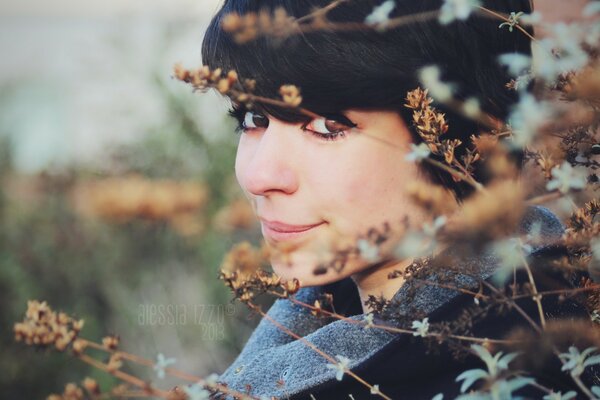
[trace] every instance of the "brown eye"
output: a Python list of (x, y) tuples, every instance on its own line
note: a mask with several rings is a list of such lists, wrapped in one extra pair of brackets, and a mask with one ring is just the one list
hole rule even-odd
[(268, 118), (263, 115), (251, 111), (247, 111), (244, 116), (243, 127), (245, 129), (266, 128), (269, 122)]
[(333, 119), (329, 119), (322, 117), (324, 118), (318, 118), (312, 121), (313, 131), (325, 135), (330, 135), (338, 133), (343, 130), (348, 129), (348, 126), (341, 123)]
[(302, 127), (318, 137), (329, 140), (334, 140), (339, 137), (343, 137), (348, 130), (357, 126), (358, 125), (354, 123), (342, 114), (336, 115), (338, 114), (327, 117), (322, 117), (314, 119)]

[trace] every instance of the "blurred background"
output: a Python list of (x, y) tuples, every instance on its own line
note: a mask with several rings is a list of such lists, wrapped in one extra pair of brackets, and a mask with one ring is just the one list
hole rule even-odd
[[(193, 94), (191, 88), (170, 77), (174, 62), (192, 68), (200, 65), (200, 47), (203, 33), (219, 2), (215, 0), (127, 1), (108, 0), (39, 2), (31, 0), (0, 2), (0, 259), (0, 391), (4, 398), (43, 399), (51, 393), (62, 393), (65, 384), (93, 377), (105, 390), (117, 383), (111, 376), (56, 351), (38, 351), (13, 341), (12, 325), (23, 318), (28, 299), (46, 300), (53, 308), (86, 320), (81, 336), (98, 342), (107, 334), (120, 334), (122, 349), (155, 361), (158, 353), (178, 359), (175, 367), (199, 376), (222, 372), (237, 354), (258, 319), (249, 318), (244, 307), (230, 302), (229, 292), (217, 277), (222, 256), (234, 243), (246, 239), (258, 244), (259, 233), (246, 203), (241, 200), (232, 172), (236, 140), (233, 122), (225, 118), (226, 102), (213, 94)], [(153, 370), (141, 369), (133, 372), (167, 389), (182, 381), (157, 378)]]

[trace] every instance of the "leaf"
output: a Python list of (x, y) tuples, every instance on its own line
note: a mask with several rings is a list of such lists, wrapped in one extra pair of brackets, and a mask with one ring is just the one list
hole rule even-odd
[(516, 352), (512, 353), (507, 354), (501, 358), (500, 359), (497, 364), (498, 368), (501, 369), (508, 369), (508, 364), (515, 358), (520, 354)]
[(585, 360), (585, 361), (583, 364), (584, 368), (585, 367), (592, 365), (600, 364), (600, 355), (595, 355), (597, 356), (593, 356)]
[(528, 377), (518, 377), (506, 382), (507, 386), (507, 388), (511, 393), (521, 388), (530, 384), (535, 383), (535, 379)]
[(481, 379), (485, 379), (489, 377), (488, 372), (482, 369), (473, 369), (462, 372), (455, 380), (457, 382), (464, 380), (459, 391), (463, 393), (471, 387), (477, 380)]

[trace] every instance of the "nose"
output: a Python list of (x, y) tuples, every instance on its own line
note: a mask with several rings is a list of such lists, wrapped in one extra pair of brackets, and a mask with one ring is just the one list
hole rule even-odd
[(236, 174), (239, 182), (243, 189), (256, 196), (268, 196), (276, 193), (289, 194), (296, 192), (299, 183), (297, 169), (294, 165), (294, 141), (299, 135), (299, 128), (295, 125), (287, 123), (270, 118), (269, 124), (262, 132), (245, 134), (240, 140), (238, 147), (236, 159)]

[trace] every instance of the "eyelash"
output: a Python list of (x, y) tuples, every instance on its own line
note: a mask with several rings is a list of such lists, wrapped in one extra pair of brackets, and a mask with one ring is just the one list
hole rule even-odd
[[(234, 133), (240, 134), (253, 129), (259, 129), (257, 128), (245, 128), (244, 123), (244, 118), (247, 111), (244, 107), (234, 106), (228, 110), (229, 116), (233, 117), (238, 123)], [(336, 140), (341, 137), (345, 137), (346, 134), (344, 130), (339, 131), (328, 134), (323, 134), (312, 130), (306, 129), (306, 126), (312, 122), (312, 120), (304, 123), (301, 127), (304, 130), (309, 132), (318, 138), (324, 140)], [(347, 126), (348, 129), (358, 126), (342, 114), (329, 114), (329, 115), (322, 116), (330, 120), (333, 120)]]

